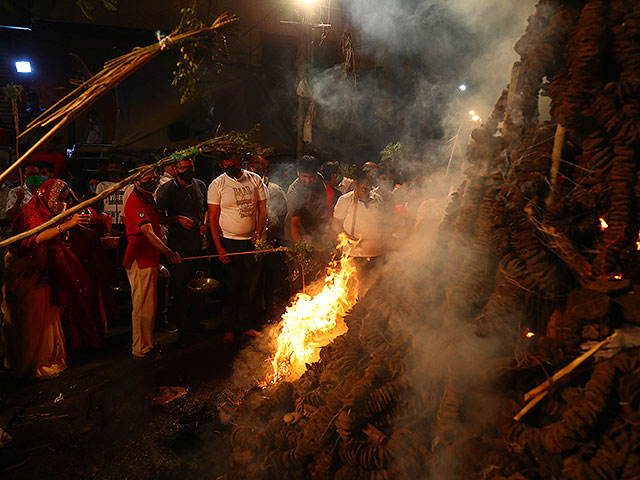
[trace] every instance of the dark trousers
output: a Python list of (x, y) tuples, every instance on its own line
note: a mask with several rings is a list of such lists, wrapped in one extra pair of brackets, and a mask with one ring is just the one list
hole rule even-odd
[[(168, 321), (169, 290), (170, 278), (169, 270), (163, 262), (159, 271), (158, 280), (158, 287), (157, 294), (158, 298), (157, 302), (156, 319), (155, 325), (157, 329), (160, 324)], [(164, 272), (162, 267), (164, 267)]]
[[(188, 282), (195, 278), (197, 272), (202, 271), (204, 277), (208, 275), (201, 260), (188, 260), (174, 264), (169, 264), (170, 280), (170, 291), (174, 301), (174, 318), (178, 329), (181, 335), (188, 335), (192, 333), (198, 319), (199, 307), (202, 303), (202, 299), (192, 293), (188, 287)], [(203, 251), (190, 251), (175, 249), (183, 257), (201, 256)]]
[[(224, 264), (225, 273), (226, 294), (223, 309), (223, 321), (228, 331), (235, 333), (241, 333), (251, 328), (257, 327), (257, 314), (255, 300), (255, 294), (253, 289), (256, 284), (255, 277), (255, 264), (254, 255), (236, 255), (228, 257), (231, 262)], [(254, 250), (253, 243), (249, 240), (235, 240), (222, 237), (220, 242), (227, 253), (241, 252)]]

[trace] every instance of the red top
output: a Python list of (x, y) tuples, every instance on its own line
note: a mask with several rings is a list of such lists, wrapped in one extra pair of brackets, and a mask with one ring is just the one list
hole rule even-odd
[(128, 244), (123, 261), (123, 265), (126, 269), (130, 269), (134, 261), (137, 261), (138, 268), (158, 267), (159, 263), (160, 252), (150, 244), (147, 238), (141, 230), (142, 225), (150, 223), (156, 235), (161, 238), (161, 232), (158, 214), (152, 199), (150, 199), (140, 193), (134, 188), (125, 205), (124, 209), (126, 233), (128, 238)]

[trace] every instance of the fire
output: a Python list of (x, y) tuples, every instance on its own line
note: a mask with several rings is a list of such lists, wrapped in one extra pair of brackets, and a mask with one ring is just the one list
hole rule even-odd
[[(333, 262), (329, 267), (321, 290), (313, 296), (301, 293), (297, 295), (293, 303), (288, 307), (283, 315), (277, 340), (277, 350), (271, 362), (273, 370), (259, 386), (265, 387), (286, 378), (298, 378), (305, 370), (307, 364), (318, 360), (320, 348), (326, 345), (336, 337), (348, 331), (343, 319), (344, 315), (356, 303), (358, 294), (357, 282), (355, 276), (356, 268), (352, 258), (345, 255), (343, 250), (343, 254), (339, 261)], [(344, 234), (340, 234), (338, 249), (342, 249), (345, 245), (357, 243), (351, 240)]]
[(600, 228), (602, 232), (608, 228), (608, 224), (605, 220), (604, 218), (600, 217), (599, 219), (600, 223)]
[(639, 250), (640, 252), (640, 233), (639, 231), (638, 238), (636, 241), (636, 245), (638, 251)]
[(613, 277), (614, 280), (622, 280), (622, 274), (614, 274)]
[(528, 329), (527, 329), (525, 333), (525, 335), (527, 338), (531, 338), (535, 336), (535, 333)]

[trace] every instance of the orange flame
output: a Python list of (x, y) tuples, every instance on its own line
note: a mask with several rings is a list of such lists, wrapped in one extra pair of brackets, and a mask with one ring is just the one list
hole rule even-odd
[(639, 231), (638, 238), (636, 241), (636, 245), (638, 251), (639, 250), (640, 252), (640, 233)]
[(531, 338), (535, 336), (535, 333), (527, 329), (525, 333), (525, 335), (527, 338)]
[(299, 293), (283, 315), (277, 340), (277, 350), (271, 362), (273, 370), (263, 382), (259, 384), (262, 388), (286, 378), (294, 379), (304, 373), (307, 364), (318, 360), (320, 349), (348, 330), (343, 318), (347, 311), (356, 303), (358, 294), (357, 282), (355, 278), (356, 267), (351, 257), (346, 256), (347, 248), (342, 248), (356, 243), (344, 234), (340, 234), (338, 249), (344, 250), (341, 259), (332, 263), (327, 270), (327, 274), (322, 288), (315, 296)]
[(612, 278), (616, 280), (622, 280), (622, 274), (614, 274)]
[(600, 227), (601, 231), (605, 231), (608, 227), (608, 224), (604, 218), (600, 217), (599, 219), (600, 223)]

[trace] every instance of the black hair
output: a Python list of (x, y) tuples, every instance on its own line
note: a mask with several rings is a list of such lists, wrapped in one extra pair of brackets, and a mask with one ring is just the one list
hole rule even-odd
[(318, 162), (316, 158), (310, 155), (305, 155), (299, 159), (297, 165), (297, 169), (302, 173), (309, 174), (318, 173)]
[(329, 180), (333, 174), (337, 175), (340, 169), (339, 163), (334, 161), (330, 161), (324, 163), (320, 168), (320, 172), (325, 179)]

